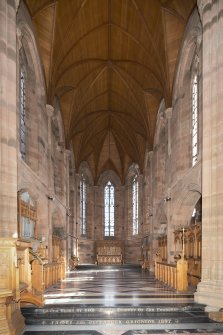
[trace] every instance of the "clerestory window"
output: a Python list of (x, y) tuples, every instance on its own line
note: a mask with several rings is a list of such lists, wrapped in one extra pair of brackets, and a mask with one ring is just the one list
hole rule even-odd
[(80, 182), (80, 231), (81, 235), (86, 235), (86, 219), (87, 201), (87, 184), (85, 179), (82, 175), (82, 178)]
[(24, 161), (26, 158), (26, 121), (25, 123), (26, 115), (26, 107), (25, 100), (26, 96), (25, 77), (24, 73), (21, 69), (20, 76), (20, 146), (21, 156)]
[(115, 201), (115, 189), (113, 184), (109, 181), (108, 181), (104, 189), (104, 234), (106, 237), (110, 237), (114, 236), (115, 220), (115, 216), (114, 218), (115, 212), (115, 205), (114, 207)]
[(193, 78), (192, 85), (192, 166), (193, 166), (197, 163), (198, 159), (198, 76), (196, 73)]
[(138, 233), (138, 181), (137, 176), (135, 176), (132, 183), (132, 221), (133, 235), (137, 235)]

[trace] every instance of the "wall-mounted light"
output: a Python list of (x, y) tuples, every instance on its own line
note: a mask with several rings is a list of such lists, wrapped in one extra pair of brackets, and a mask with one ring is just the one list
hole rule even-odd
[(171, 200), (171, 198), (172, 197), (168, 196), (164, 198), (165, 203), (166, 202)]

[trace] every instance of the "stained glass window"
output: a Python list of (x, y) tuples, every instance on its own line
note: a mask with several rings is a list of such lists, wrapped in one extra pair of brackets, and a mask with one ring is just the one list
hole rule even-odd
[(192, 166), (193, 166), (197, 163), (198, 157), (198, 78), (197, 74), (195, 74), (193, 79), (192, 86)]
[(24, 73), (21, 69), (20, 76), (20, 144), (21, 156), (24, 161), (26, 158), (26, 133), (25, 114), (25, 78)]
[(137, 235), (138, 233), (138, 183), (137, 176), (135, 176), (132, 183), (132, 208), (133, 230), (133, 235)]
[(115, 189), (113, 184), (109, 181), (106, 185), (104, 189), (104, 232), (105, 236), (114, 236), (114, 228), (115, 222), (114, 213), (115, 193)]
[(81, 235), (86, 235), (86, 216), (87, 192), (87, 186), (86, 181), (84, 177), (83, 176), (80, 182), (80, 225)]

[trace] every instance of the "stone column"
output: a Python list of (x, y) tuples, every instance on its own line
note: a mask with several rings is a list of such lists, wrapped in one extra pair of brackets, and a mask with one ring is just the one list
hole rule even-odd
[(154, 231), (154, 217), (155, 213), (154, 212), (155, 210), (154, 193), (153, 181), (154, 177), (154, 153), (155, 152), (151, 151), (149, 153), (149, 167), (150, 165), (149, 177), (148, 181), (150, 185), (150, 191), (151, 207), (151, 211), (149, 215), (149, 222), (150, 242), (150, 271), (153, 272), (154, 272), (155, 268), (155, 262), (157, 245), (156, 234)]
[(93, 186), (93, 205), (94, 203), (93, 210), (92, 222), (93, 236), (93, 240), (96, 241), (97, 237), (97, 228), (96, 224), (97, 210), (96, 204), (97, 202), (97, 192), (98, 186)]
[(171, 124), (172, 112), (172, 108), (168, 108), (167, 110), (166, 108), (165, 115), (167, 119), (168, 135), (168, 156), (172, 155), (171, 154)]
[(144, 177), (143, 196), (144, 201), (143, 216), (143, 232), (144, 236), (150, 235), (150, 223), (152, 215), (151, 193), (151, 169), (150, 158), (150, 154), (147, 147), (145, 155), (144, 173)]
[(0, 1), (0, 40), (1, 44), (0, 53), (0, 74), (1, 72), (0, 93), (0, 148), (1, 155), (0, 164), (0, 236), (17, 238), (17, 153), (16, 146), (17, 140), (16, 117), (16, 42), (16, 18), (15, 5), (13, 1), (2, 0), (4, 1)]
[(138, 176), (138, 191), (139, 189), (138, 196), (138, 232), (139, 236), (143, 237), (143, 233), (144, 215), (144, 185), (143, 176), (144, 175), (140, 174)]
[(70, 235), (74, 234), (73, 233), (73, 222), (74, 218), (73, 213), (73, 208), (70, 208), (70, 165), (71, 155), (71, 151), (66, 149), (64, 153), (65, 159), (65, 167), (66, 171), (65, 175), (66, 191), (66, 209), (67, 207), (66, 214), (66, 247), (65, 249), (66, 255), (63, 256), (66, 257), (67, 264), (69, 264), (68, 262), (71, 257), (72, 253), (72, 245)]
[(0, 85), (0, 186), (0, 256), (0, 329), (6, 334), (21, 333), (24, 326), (24, 322), (19, 309), (19, 295), (16, 244), (18, 235), (17, 224), (17, 135), (16, 112), (16, 90), (17, 86), (16, 69), (16, 5), (14, 0), (0, 0), (0, 72), (1, 76)]
[(48, 118), (48, 233), (47, 237), (48, 251), (48, 257), (51, 262), (52, 258), (52, 209), (53, 205), (52, 202), (55, 198), (54, 191), (54, 177), (52, 161), (51, 157), (52, 155), (52, 135), (51, 124), (54, 111), (54, 110), (53, 106), (47, 104), (46, 107), (46, 111)]
[(223, 207), (223, 104), (223, 6), (223, 0), (200, 0), (198, 3), (203, 29), (203, 62), (202, 66), (203, 84), (202, 104), (203, 106), (203, 121), (202, 178), (202, 273), (201, 283), (198, 286), (195, 296), (196, 302), (208, 305), (206, 310), (211, 311), (218, 310), (223, 307)]
[(48, 176), (48, 187), (49, 195), (51, 195), (54, 193), (53, 174), (53, 169), (51, 157), (52, 155), (52, 132), (51, 125), (52, 119), (54, 112), (54, 107), (50, 105), (47, 104), (46, 106), (46, 110), (48, 118), (48, 159), (49, 163)]
[(74, 217), (75, 227), (74, 231), (76, 232), (74, 233), (75, 239), (75, 247), (74, 249), (76, 253), (76, 256), (79, 257), (79, 247), (78, 242), (79, 244), (80, 230), (80, 175), (77, 173), (75, 173), (75, 213)]

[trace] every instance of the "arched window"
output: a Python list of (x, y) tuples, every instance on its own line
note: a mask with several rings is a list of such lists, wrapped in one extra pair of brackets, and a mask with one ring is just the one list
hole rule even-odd
[(104, 189), (104, 235), (108, 237), (110, 236), (114, 236), (114, 224), (115, 226), (114, 213), (115, 193), (115, 189), (113, 184), (109, 181), (108, 181)]
[(81, 235), (86, 235), (86, 213), (87, 205), (87, 187), (86, 180), (83, 175), (82, 175), (80, 183), (80, 231)]
[(28, 192), (23, 192), (19, 194), (18, 204), (19, 222), (19, 234), (21, 238), (35, 238), (36, 232), (36, 227), (37, 215), (35, 203), (33, 201)]
[(21, 156), (24, 161), (26, 158), (26, 121), (25, 123), (26, 115), (26, 107), (25, 100), (26, 96), (25, 77), (23, 70), (21, 70), (20, 73), (20, 146)]
[(192, 85), (192, 166), (193, 166), (197, 163), (198, 157), (198, 76), (196, 73), (193, 78)]
[(138, 233), (138, 181), (137, 176), (135, 176), (132, 183), (132, 221), (133, 235), (137, 235)]

